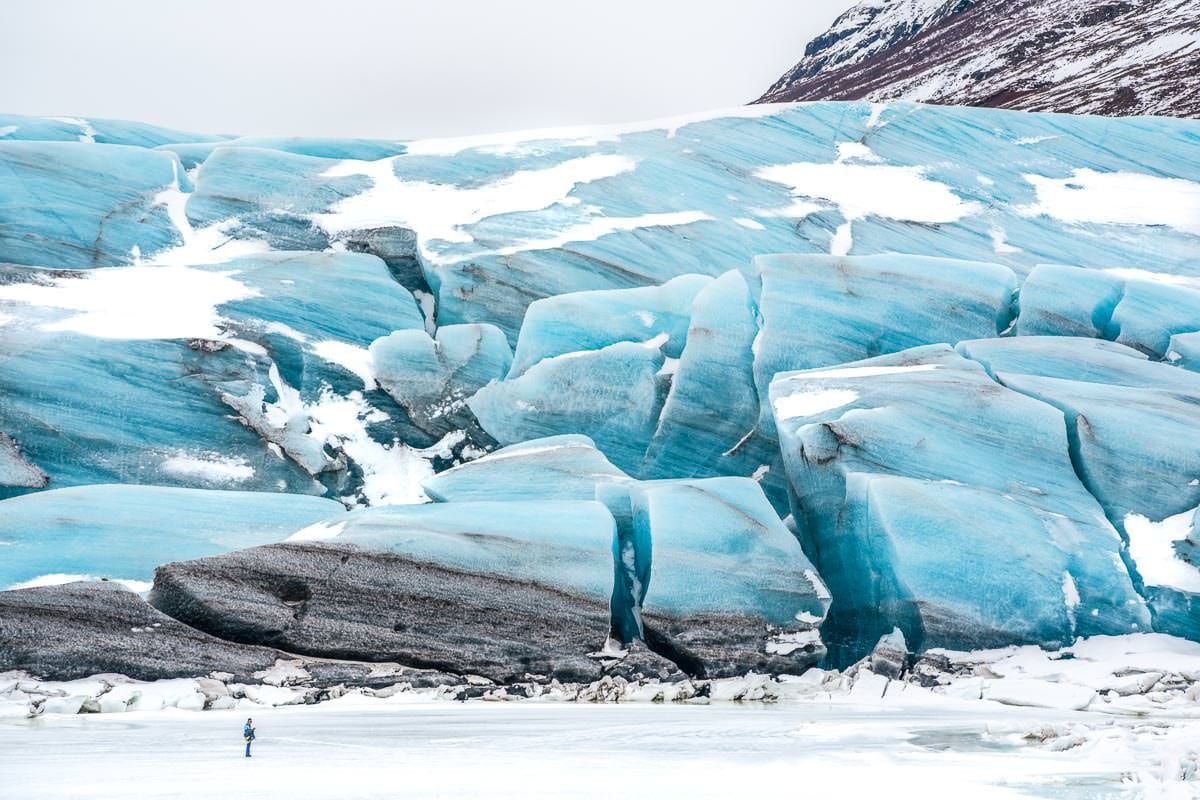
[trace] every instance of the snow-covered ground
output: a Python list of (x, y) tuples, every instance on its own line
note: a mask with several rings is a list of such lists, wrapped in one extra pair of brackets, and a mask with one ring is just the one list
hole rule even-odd
[(503, 703), (398, 703), (351, 696), (321, 705), (257, 710), (253, 714), (259, 735), (252, 760), (242, 757), (241, 726), (247, 712), (238, 710), (198, 713), (178, 711), (43, 717), (0, 722), (0, 752), (4, 752), (2, 798), (251, 797), (325, 798), (412, 797), (752, 797), (758, 795), (828, 797), (1193, 797), (1192, 788), (1184, 781), (1200, 737), (1200, 720), (1116, 718), (1094, 713), (1004, 707), (979, 700), (931, 705), (843, 698), (827, 702), (688, 705)]

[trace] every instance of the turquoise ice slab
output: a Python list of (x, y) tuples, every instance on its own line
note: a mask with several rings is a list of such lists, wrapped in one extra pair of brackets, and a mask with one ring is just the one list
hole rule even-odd
[(278, 541), (320, 520), (339, 517), (345, 513), (340, 503), (315, 497), (277, 493), (238, 492), (141, 485), (89, 485), (46, 491), (0, 501), (0, 547), (5, 555), (0, 561), (0, 590), (50, 574), (82, 575), (149, 582), (157, 565), (172, 561), (191, 559)]
[(659, 347), (643, 343), (620, 342), (598, 350), (572, 353), (541, 361), (518, 378), (487, 385), (466, 402), (485, 431), (505, 446), (536, 438), (569, 433), (586, 434), (619, 469), (636, 473), (652, 436), (666, 390), (659, 376), (664, 357)]
[[(605, 505), (594, 501), (527, 500), (503, 502), (474, 501), (381, 507), (357, 511), (329, 520), (336, 534), (335, 543), (391, 552), (472, 572), (530, 581), (609, 602), (613, 595), (614, 573), (612, 550), (615, 533), (614, 522)], [(606, 632), (600, 632), (600, 645)]]
[(470, 415), (465, 400), (491, 381), (503, 379), (512, 363), (512, 351), (502, 331), (490, 324), (442, 325), (431, 338), (423, 329), (400, 330), (374, 341), (369, 348), (376, 380), (384, 390), (403, 407), (415, 424), (432, 433), (444, 433), (470, 425)]
[[(828, 368), (777, 375), (770, 396), (802, 540), (835, 597), (824, 638), (839, 661), (861, 655), (884, 633), (899, 625), (914, 647), (987, 647), (1018, 643), (1069, 642), (1076, 636), (1149, 629), (1149, 614), (1127, 570), (1122, 540), (1075, 472), (1062, 411), (998, 384), (975, 362), (963, 358), (947, 345), (933, 345)], [(1016, 607), (1043, 609), (1037, 621), (1008, 612)], [(1011, 593), (1017, 606), (996, 605)], [(967, 552), (976, 569), (963, 570)], [(903, 553), (924, 553), (920, 558), (897, 557)], [(920, 594), (935, 586), (937, 595)]]
[(1030, 273), (1021, 290), (1021, 311), (1016, 330), (1023, 335), (1087, 336), (1117, 341), (1160, 359), (1166, 357), (1171, 348), (1172, 336), (1200, 332), (1200, 280), (1141, 270), (1120, 270), (1098, 271), (1072, 267), (1048, 265), (1037, 267)]
[(74, 268), (113, 266), (129, 263), (139, 254), (146, 255), (182, 242), (181, 236), (169, 217), (167, 207), (160, 194), (170, 189), (189, 189), (181, 164), (174, 154), (121, 145), (0, 140), (0, 262)]
[(194, 133), (138, 122), (99, 118), (47, 117), (32, 117), (0, 113), (0, 141), (62, 141), (125, 145), (148, 148), (177, 143), (200, 142), (224, 139), (229, 137)]
[(622, 290), (602, 290), (562, 294), (534, 302), (526, 311), (515, 352), (510, 375), (515, 378), (543, 359), (577, 351), (594, 350), (622, 341), (642, 342), (666, 336), (661, 348), (667, 357), (678, 358), (686, 340), (692, 303), (696, 296), (712, 279), (706, 276), (686, 275), (668, 281), (662, 285)]
[(596, 498), (597, 485), (630, 480), (628, 476), (612, 464), (586, 435), (566, 434), (534, 439), (498, 449), (480, 458), (439, 473), (422, 483), (426, 494), (435, 501), (444, 502), (503, 500), (590, 500)]

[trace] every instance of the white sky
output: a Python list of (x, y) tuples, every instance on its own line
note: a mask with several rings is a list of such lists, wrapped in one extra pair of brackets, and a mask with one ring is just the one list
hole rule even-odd
[(852, 4), (847, 0), (335, 0), (0, 0), (0, 112), (130, 118), (197, 131), (271, 135), (333, 135), (402, 138), (466, 134), (534, 127), (628, 121), (741, 104), (755, 98), (802, 56), (804, 45)]

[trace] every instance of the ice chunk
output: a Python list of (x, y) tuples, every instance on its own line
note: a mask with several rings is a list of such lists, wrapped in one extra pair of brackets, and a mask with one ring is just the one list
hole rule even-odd
[(95, 485), (45, 491), (0, 501), (0, 590), (51, 573), (74, 573), (148, 581), (156, 566), (169, 561), (215, 554), (228, 550), (279, 541), (291, 533), (318, 520), (341, 514), (342, 506), (332, 501), (314, 497), (269, 493), (219, 491), (131, 485)]
[(441, 326), (433, 339), (423, 329), (398, 331), (373, 342), (369, 348), (375, 377), (383, 389), (405, 408), (413, 422), (425, 430), (438, 434), (468, 426), (466, 399), (491, 381), (501, 379), (507, 374), (512, 358), (512, 351), (502, 331), (488, 323)]
[(17, 444), (6, 434), (0, 432), (0, 486), (27, 488), (43, 488), (47, 483), (48, 479), (45, 473), (34, 464), (28, 461), (22, 454)]
[(661, 348), (668, 357), (678, 358), (684, 346), (693, 298), (712, 280), (708, 276), (684, 275), (658, 286), (619, 290), (607, 290), (570, 293), (534, 301), (526, 311), (515, 352), (510, 377), (516, 377), (543, 359), (572, 352), (597, 349), (622, 341), (644, 342), (666, 332), (668, 338)]
[(1200, 372), (1200, 331), (1193, 333), (1177, 334), (1171, 337), (1166, 359), (1174, 364), (1188, 370)]
[(576, 433), (536, 439), (502, 448), (480, 458), (440, 473), (426, 480), (423, 485), (426, 494), (436, 501), (507, 500), (591, 500), (595, 498), (597, 484), (626, 481), (628, 477), (610, 462), (588, 437)]
[(598, 350), (565, 354), (539, 362), (517, 378), (485, 386), (467, 402), (485, 431), (505, 445), (540, 437), (570, 433), (586, 434), (616, 466), (628, 472), (637, 471), (654, 430), (665, 391), (657, 376), (663, 364), (663, 353), (655, 343), (620, 342)]
[(694, 674), (721, 677), (756, 672), (801, 672), (824, 656), (824, 647), (815, 629), (825, 617), (830, 599), (825, 586), (792, 534), (782, 524), (758, 485), (748, 478), (729, 477), (697, 480), (614, 483), (600, 486), (599, 494), (617, 519), (619, 540), (615, 553), (623, 591), (635, 601), (635, 630), (629, 630), (629, 619), (621, 620), (625, 638), (635, 635)]
[(0, 220), (0, 262), (82, 268), (131, 263), (134, 246), (145, 256), (181, 242), (181, 237), (159, 196), (164, 190), (186, 184), (182, 166), (174, 154), (116, 145), (0, 140)]
[(195, 190), (188, 199), (186, 211), (191, 224), (198, 227), (236, 220), (229, 233), (235, 237), (263, 239), (276, 249), (321, 250), (330, 245), (330, 237), (312, 223), (310, 215), (323, 210), (341, 198), (362, 191), (370, 186), (370, 180), (362, 175), (326, 178), (323, 174), (338, 161), (252, 147), (219, 147), (205, 160), (196, 176)]
[[(764, 465), (779, 461), (773, 443), (756, 433), (760, 402), (753, 378), (753, 344), (758, 333), (754, 309), (745, 280), (738, 271), (728, 272), (702, 289), (696, 297), (686, 343), (640, 474), (648, 478), (689, 477), (714, 477), (724, 475), (750, 475)], [(782, 470), (777, 470), (764, 481), (764, 488), (783, 488)]]
[[(1150, 617), (1122, 561), (1122, 541), (1073, 470), (1062, 414), (1055, 408), (998, 385), (974, 362), (963, 359), (947, 346), (937, 344), (828, 369), (781, 374), (772, 382), (771, 395), (802, 539), (835, 596), (834, 611), (825, 629), (836, 661), (861, 657), (880, 635), (898, 626), (916, 651), (937, 646), (983, 647), (1025, 642), (1068, 643), (1077, 635), (1147, 629)], [(852, 402), (809, 415), (789, 416), (787, 397), (843, 389), (858, 394)], [(1064, 591), (1064, 571), (1070, 574), (1078, 599)]]

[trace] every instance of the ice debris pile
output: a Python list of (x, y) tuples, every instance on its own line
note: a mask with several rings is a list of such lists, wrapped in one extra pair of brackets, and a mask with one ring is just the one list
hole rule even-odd
[[(383, 661), (446, 684), (595, 683), (621, 674), (711, 680), (752, 673), (793, 674), (875, 658), (879, 669), (923, 653), (1028, 645), (1068, 648), (1080, 638), (1156, 632), (1200, 641), (1200, 167), (1197, 122), (1149, 118), (1101, 119), (899, 104), (822, 103), (750, 108), (642, 125), (419, 142), (212, 137), (111, 120), (0, 118), (0, 589), (0, 667), (65, 681), (105, 672), (158, 680), (224, 671), (244, 682), (277, 660), (297, 659), (353, 684)], [(896, 633), (903, 658), (876, 645)]]

